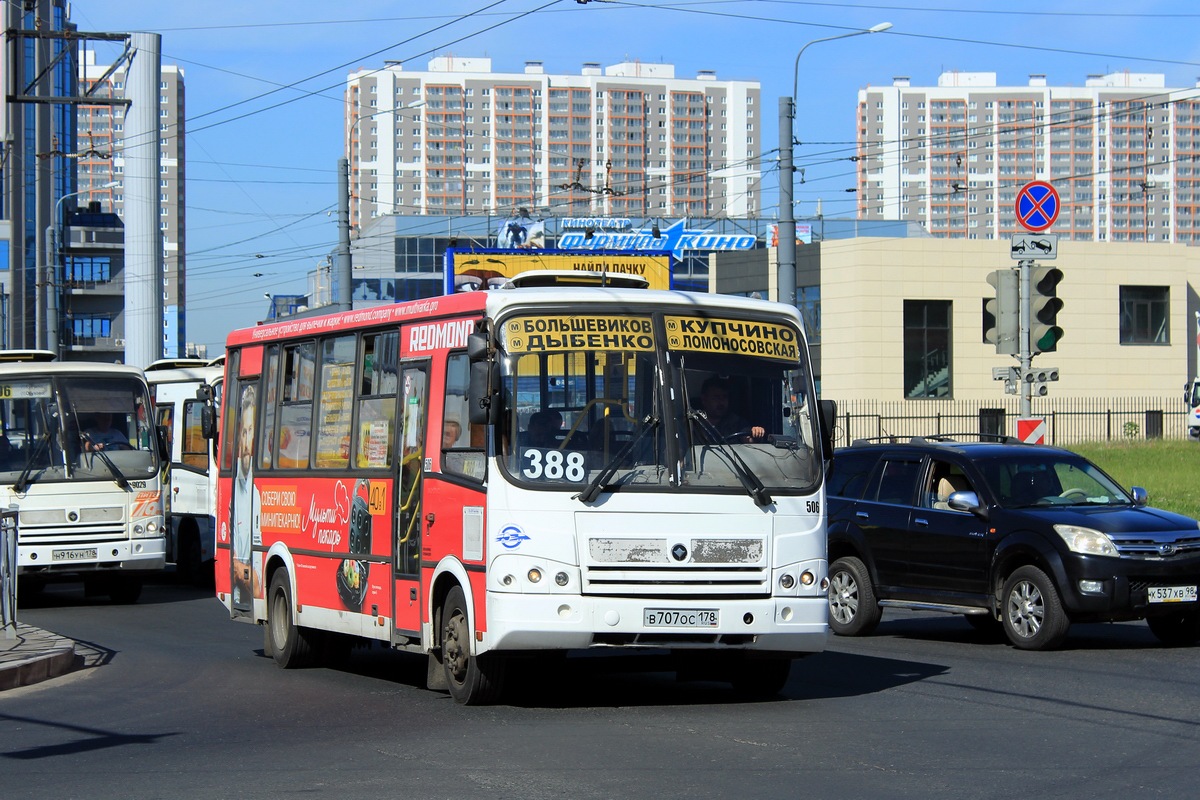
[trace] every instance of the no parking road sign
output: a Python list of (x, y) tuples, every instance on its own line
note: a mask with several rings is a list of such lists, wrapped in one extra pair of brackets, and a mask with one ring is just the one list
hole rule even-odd
[(1018, 193), (1016, 203), (1016, 212), (1019, 223), (1026, 229), (1032, 232), (1041, 232), (1050, 227), (1058, 218), (1060, 207), (1060, 199), (1057, 190), (1049, 183), (1042, 181), (1033, 181), (1023, 186)]
[(1045, 444), (1046, 430), (1046, 424), (1044, 419), (1040, 418), (1017, 418), (1017, 438), (1024, 443), (1041, 444)]

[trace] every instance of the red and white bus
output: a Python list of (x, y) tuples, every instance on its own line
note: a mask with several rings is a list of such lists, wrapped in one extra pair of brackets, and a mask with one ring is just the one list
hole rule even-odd
[[(774, 694), (786, 682), (793, 658), (823, 649), (827, 634), (827, 573), (823, 477), (833, 407), (817, 403), (805, 337), (794, 307), (737, 297), (614, 287), (530, 287), (467, 293), (235, 330), (228, 339), (217, 508), (216, 592), (235, 620), (265, 625), (265, 650), (284, 668), (342, 655), (358, 638), (429, 656), (429, 685), (468, 705), (494, 701), (513, 657), (591, 648), (669, 649), (683, 671), (712, 668), (747, 693)], [(701, 395), (716, 383), (746, 421), (740, 431), (703, 409)]]

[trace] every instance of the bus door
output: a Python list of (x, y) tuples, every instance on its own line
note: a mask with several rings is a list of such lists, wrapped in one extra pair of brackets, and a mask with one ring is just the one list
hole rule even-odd
[(242, 371), (255, 373), (247, 376), (238, 375), (232, 386), (233, 392), (227, 413), (225, 430), (234, 432), (229, 438), (232, 445), (232, 471), (233, 475), (229, 514), (231, 618), (253, 615), (253, 598), (261, 593), (261, 553), (254, 553), (255, 545), (261, 546), (259, 489), (254, 485), (254, 437), (259, 399), (259, 373), (261, 369), (261, 349), (249, 348), (240, 359)]
[(422, 509), (423, 475), (426, 469), (426, 436), (429, 387), (429, 360), (402, 363), (400, 395), (401, 401), (399, 435), (397, 439), (398, 488), (395, 493), (394, 604), (393, 614), (395, 633), (420, 638), (423, 597), (420, 584), (420, 573), (422, 549)]

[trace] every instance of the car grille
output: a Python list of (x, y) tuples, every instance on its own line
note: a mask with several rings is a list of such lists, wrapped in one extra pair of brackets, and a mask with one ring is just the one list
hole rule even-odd
[(766, 557), (766, 541), (760, 538), (633, 538), (597, 537), (588, 539), (588, 553), (583, 572), (583, 593), (589, 595), (622, 596), (628, 595), (649, 596), (687, 595), (692, 596), (763, 596), (769, 593), (770, 577)]
[(1121, 557), (1152, 559), (1170, 559), (1190, 556), (1200, 553), (1200, 531), (1193, 533), (1189, 532), (1185, 535), (1155, 534), (1109, 534)]

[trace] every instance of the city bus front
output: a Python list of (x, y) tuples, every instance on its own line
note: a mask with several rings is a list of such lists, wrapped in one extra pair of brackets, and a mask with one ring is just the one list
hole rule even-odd
[(0, 502), (18, 506), (18, 562), (20, 575), (32, 584), (68, 574), (79, 576), (121, 601), (133, 602), (140, 591), (139, 573), (164, 567), (164, 525), (161, 480), (163, 462), (146, 384), (138, 370), (119, 366), (80, 369), (78, 365), (42, 364), (33, 369), (0, 366), (0, 481), (4, 495)]
[(488, 479), (487, 649), (524, 650), (624, 647), (668, 648), (699, 663), (698, 651), (726, 653), (720, 660), (768, 666), (735, 672), (772, 682), (797, 655), (822, 650), (826, 636), (826, 564), (821, 427), (805, 341), (797, 316), (776, 303), (669, 293), (608, 290), (586, 304), (531, 306), (535, 290), (524, 290), (526, 303), (496, 316), (490, 357), (496, 473)]

